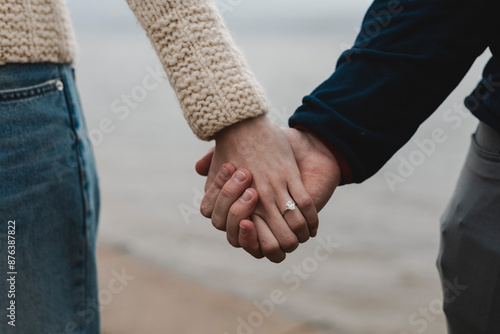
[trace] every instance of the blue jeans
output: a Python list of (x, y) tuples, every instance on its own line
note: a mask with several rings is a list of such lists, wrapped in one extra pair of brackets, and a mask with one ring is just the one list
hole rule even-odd
[(11, 64), (0, 66), (0, 333), (99, 333), (95, 244), (99, 209), (99, 192), (94, 160), (83, 117), (72, 68), (68, 65), (43, 63), (45, 64)]

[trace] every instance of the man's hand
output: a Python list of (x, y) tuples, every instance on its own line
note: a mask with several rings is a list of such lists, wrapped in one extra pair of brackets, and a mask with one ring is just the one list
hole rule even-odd
[[(261, 258), (263, 254), (261, 248), (261, 238), (257, 226), (248, 218), (256, 205), (258, 193), (253, 189), (249, 188), (249, 181), (238, 183), (229, 177), (237, 170), (230, 164), (225, 164), (221, 170), (224, 172), (217, 176), (205, 195), (203, 202), (205, 209), (215, 211), (214, 207), (225, 205), (220, 210), (227, 213), (227, 226), (238, 226), (227, 231), (228, 239), (238, 239), (238, 244), (254, 257)], [(300, 174), (304, 186), (314, 202), (316, 208), (320, 210), (324, 207), (340, 182), (341, 176), (339, 167), (333, 155), (323, 143), (311, 134), (293, 129), (282, 129), (286, 136), (292, 148)], [(196, 171), (201, 175), (207, 175), (210, 167), (213, 149), (196, 164)], [(218, 198), (221, 194), (233, 200), (219, 202)], [(249, 179), (252, 174), (247, 170), (243, 170)], [(311, 231), (311, 235), (315, 237), (317, 229)], [(228, 175), (222, 178), (221, 174)]]

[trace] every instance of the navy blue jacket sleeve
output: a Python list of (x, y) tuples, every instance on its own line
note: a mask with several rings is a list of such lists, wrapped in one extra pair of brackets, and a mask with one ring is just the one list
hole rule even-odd
[(289, 120), (290, 127), (303, 127), (313, 132), (330, 145), (340, 150), (348, 161), (355, 182), (359, 183), (376, 173), (396, 151), (408, 141), (423, 121), (434, 112), (459, 83), (477, 58), (500, 33), (500, 0), (375, 0), (364, 19), (362, 28), (353, 48), (343, 53), (332, 76), (302, 100), (303, 104)]

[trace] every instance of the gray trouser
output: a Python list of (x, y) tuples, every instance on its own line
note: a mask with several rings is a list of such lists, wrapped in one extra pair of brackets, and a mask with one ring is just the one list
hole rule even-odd
[(447, 318), (449, 334), (481, 333), (496, 334), (500, 333), (500, 135), (487, 126), (481, 123), (472, 139), (471, 147), (454, 195), (442, 219), (441, 232), (441, 249), (438, 261), (438, 265), (441, 276), (443, 289), (444, 309)]

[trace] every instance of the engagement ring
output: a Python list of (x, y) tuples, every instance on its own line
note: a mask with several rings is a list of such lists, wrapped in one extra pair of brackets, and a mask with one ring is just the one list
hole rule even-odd
[(283, 213), (282, 214), (283, 217), (284, 215), (287, 211), (291, 211), (296, 209), (296, 206), (294, 201), (290, 200), (285, 203), (285, 209)]

